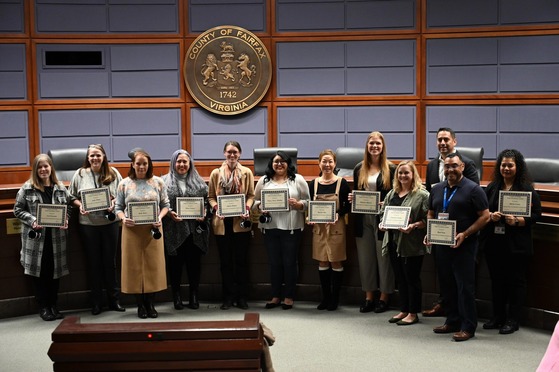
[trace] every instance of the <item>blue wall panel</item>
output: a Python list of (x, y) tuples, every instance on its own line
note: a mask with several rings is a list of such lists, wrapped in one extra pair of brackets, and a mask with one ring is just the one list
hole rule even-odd
[(189, 0), (189, 13), (188, 25), (190, 33), (200, 33), (211, 28), (222, 25), (235, 25), (244, 28), (253, 32), (265, 32), (266, 28), (267, 0)]
[(107, 10), (104, 4), (92, 4), (85, 2), (81, 4), (57, 4), (41, 3), (41, 1), (36, 1), (35, 9), (36, 19), (36, 29), (38, 33), (59, 32), (76, 32), (103, 33), (107, 31), (108, 27)]
[(41, 94), (41, 98), (47, 99), (52, 98), (104, 98), (110, 96), (109, 85), (109, 74), (106, 72), (95, 72), (87, 71), (85, 72), (58, 72), (44, 73), (39, 76), (39, 87)]
[(313, 0), (309, 1), (291, 0), (276, 0), (276, 32), (291, 32), (304, 31), (308, 32), (319, 31), (334, 31), (397, 29), (415, 29), (415, 0), (397, 0), (389, 1), (367, 0)]
[(107, 136), (111, 133), (110, 120), (110, 110), (46, 110), (39, 111), (40, 135), (43, 138), (54, 137)]
[(210, 113), (203, 109), (199, 108), (193, 108), (190, 112), (192, 155), (197, 160), (224, 160), (223, 147), (226, 142), (232, 140), (238, 141), (242, 148), (242, 158), (247, 159), (253, 159), (253, 148), (267, 147), (267, 125), (268, 117), (266, 108), (256, 107), (248, 112), (238, 115), (230, 117), (221, 116)]
[(23, 0), (14, 0), (12, 1), (4, 1), (0, 2), (0, 33), (22, 33), (25, 31), (24, 24), (24, 9)]
[(29, 147), (28, 124), (28, 111), (0, 111), (0, 166), (23, 166), (29, 164), (29, 153), (27, 150)]
[[(110, 32), (135, 32), (172, 33), (177, 33), (179, 29), (178, 24), (178, 8), (174, 1), (167, 2), (170, 4), (162, 4), (161, 0), (158, 4), (142, 5), (135, 1), (131, 4), (127, 5), (112, 5), (109, 9), (109, 22)], [(154, 1), (149, 2), (154, 3)]]
[(23, 44), (0, 44), (0, 99), (24, 99), (27, 97), (26, 62), (25, 53), (27, 47)]
[(532, 0), (528, 1), (524, 0), (500, 0), (500, 17), (502, 25), (513, 24), (532, 24), (557, 22), (559, 19), (559, 2), (554, 0)]
[(111, 75), (111, 91), (113, 97), (178, 97), (180, 93), (179, 83), (181, 82), (178, 71), (147, 71), (143, 72), (113, 72)]

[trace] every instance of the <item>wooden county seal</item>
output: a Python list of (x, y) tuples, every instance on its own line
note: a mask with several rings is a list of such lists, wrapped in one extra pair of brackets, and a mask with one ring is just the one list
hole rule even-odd
[(220, 26), (208, 30), (201, 34), (190, 46), (186, 54), (184, 65), (185, 82), (189, 92), (200, 106), (214, 113), (224, 115), (235, 115), (249, 110), (256, 105), (265, 95), (270, 85), (271, 79), (271, 63), (268, 51), (259, 38), (245, 29), (235, 26)]

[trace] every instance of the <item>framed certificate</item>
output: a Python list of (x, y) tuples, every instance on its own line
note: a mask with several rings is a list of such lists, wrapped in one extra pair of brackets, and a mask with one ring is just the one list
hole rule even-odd
[(202, 218), (205, 216), (204, 209), (204, 197), (176, 197), (176, 203), (177, 213), (178, 217), (185, 219), (193, 219)]
[(289, 211), (288, 198), (289, 200), (289, 191), (286, 187), (281, 189), (267, 190), (262, 190), (261, 195), (261, 209), (264, 211)]
[(498, 210), (503, 214), (507, 214), (522, 217), (531, 217), (531, 208), (532, 194), (531, 192), (511, 191), (502, 191), (502, 189), (499, 193), (499, 199)]
[(456, 220), (450, 220), (428, 219), (427, 222), (427, 239), (431, 244), (446, 245), (452, 246), (456, 244), (455, 238), (456, 236)]
[(405, 229), (408, 225), (411, 212), (411, 207), (391, 206), (387, 206), (384, 211), (382, 224), (383, 223), (385, 229), (397, 229), (401, 228)]
[(46, 227), (62, 227), (66, 225), (67, 211), (67, 205), (43, 204), (38, 204), (37, 220), (37, 224)]
[(246, 212), (246, 203), (244, 194), (233, 194), (229, 195), (217, 195), (218, 214), (219, 214), (225, 217), (234, 217), (244, 215)]
[(81, 191), (81, 201), (83, 210), (90, 212), (104, 210), (108, 210), (111, 206), (111, 202), (109, 189), (106, 186), (101, 188), (97, 188), (84, 190)]
[(147, 201), (145, 202), (131, 202), (127, 204), (128, 216), (130, 219), (134, 220), (135, 224), (152, 224), (158, 222), (158, 203), (155, 201)]
[(352, 193), (351, 213), (372, 214), (378, 214), (380, 209), (380, 203), (381, 193), (377, 191), (357, 191), (357, 190)]
[(309, 222), (318, 223), (331, 223), (335, 222), (336, 212), (336, 201), (309, 201)]

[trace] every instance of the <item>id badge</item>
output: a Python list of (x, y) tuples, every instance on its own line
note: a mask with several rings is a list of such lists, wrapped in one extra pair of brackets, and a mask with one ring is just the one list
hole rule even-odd
[(503, 235), (505, 234), (505, 226), (502, 224), (498, 224), (500, 225), (495, 225), (494, 229), (494, 233), (496, 234)]
[(442, 220), (449, 220), (449, 213), (439, 213), (437, 219)]

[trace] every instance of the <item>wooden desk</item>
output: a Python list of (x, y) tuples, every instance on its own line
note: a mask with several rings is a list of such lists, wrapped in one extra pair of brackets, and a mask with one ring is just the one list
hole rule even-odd
[(259, 322), (259, 313), (246, 313), (244, 319), (239, 321), (204, 321), (182, 322), (103, 323), (81, 324), (79, 317), (68, 317), (52, 332), (52, 345), (47, 353), (54, 363), (54, 371), (187, 371), (191, 370), (218, 371), (234, 370), (239, 371), (260, 371), (263, 346), (263, 332)]

